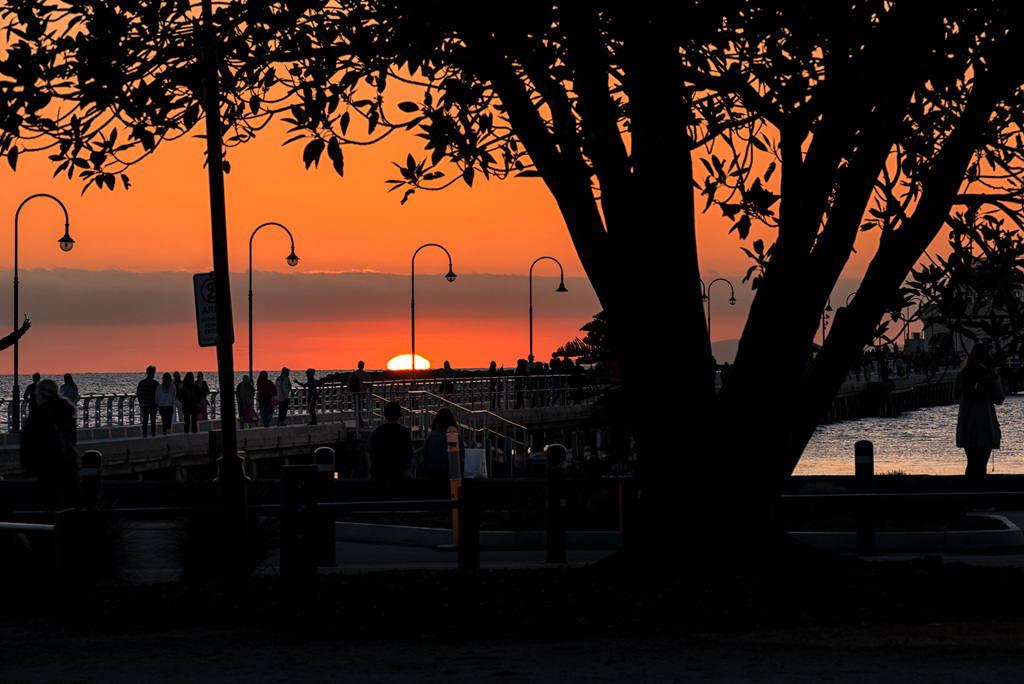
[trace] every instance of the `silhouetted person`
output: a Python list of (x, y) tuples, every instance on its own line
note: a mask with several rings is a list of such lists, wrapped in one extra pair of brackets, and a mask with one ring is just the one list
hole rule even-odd
[(157, 387), (155, 391), (154, 398), (162, 423), (162, 434), (166, 434), (172, 430), (173, 416), (175, 408), (176, 395), (177, 391), (173, 383), (171, 374), (165, 372), (162, 377), (162, 381)]
[(202, 398), (200, 402), (200, 411), (199, 409), (198, 419), (203, 421), (208, 420), (208, 397), (210, 393), (210, 389), (208, 384), (204, 378), (203, 372), (196, 372), (196, 383), (201, 393)]
[(496, 362), (492, 360), (487, 371), (487, 375), (489, 379), (490, 397), (490, 408), (493, 410), (499, 410), (502, 408), (501, 403), (501, 398), (498, 386), (499, 380), (501, 376), (501, 372), (496, 368)]
[(1000, 381), (993, 364), (994, 358), (989, 348), (978, 342), (972, 348), (956, 377), (954, 384), (954, 400), (960, 402), (956, 430), (956, 447), (964, 448), (967, 458), (966, 476), (972, 488), (977, 488), (987, 471), (987, 464), (992, 450), (1000, 448), (1001, 433), (994, 406), (1003, 402), (1004, 397)]
[(291, 384), (290, 377), (290, 371), (287, 367), (283, 367), (281, 373), (275, 383), (277, 394), (276, 396), (278, 404), (278, 425), (282, 426), (286, 425), (286, 417), (290, 401)]
[(35, 396), (37, 388), (37, 385), (40, 381), (41, 377), (40, 373), (36, 372), (32, 374), (32, 382), (27, 386), (23, 395), (24, 405), (27, 407), (28, 415), (31, 415), (35, 408)]
[(59, 390), (60, 395), (66, 398), (72, 405), (76, 405), (80, 398), (80, 396), (77, 385), (69, 372), (64, 375), (64, 383)]
[(276, 384), (269, 380), (267, 372), (262, 370), (257, 379), (256, 389), (260, 420), (265, 428), (270, 427), (270, 422), (273, 416), (273, 402), (277, 392)]
[(449, 361), (445, 360), (440, 375), (442, 382), (442, 393), (446, 398), (450, 398), (454, 391), (455, 379), (456, 375), (454, 371), (451, 367)]
[(307, 407), (310, 419), (308, 425), (317, 425), (317, 419), (316, 409), (319, 402), (319, 383), (315, 377), (316, 370), (312, 368), (308, 368), (306, 372), (307, 383), (300, 382), (299, 385), (307, 389), (306, 397)]
[(60, 395), (56, 382), (48, 378), (36, 383), (34, 398), (36, 406), (26, 420), (21, 433), (21, 453), (22, 465), (27, 474), (37, 475), (43, 506), (51, 511), (78, 505), (78, 469), (76, 409), (68, 400)]
[(178, 422), (184, 421), (184, 413), (180, 398), (180, 391), (182, 382), (182, 378), (179, 371), (175, 371), (172, 376), (172, 383), (175, 387), (176, 395), (174, 407), (175, 409), (175, 420), (180, 421)]
[(156, 417), (158, 412), (155, 397), (156, 390), (160, 383), (155, 380), (156, 367), (151, 365), (146, 368), (146, 377), (138, 382), (136, 396), (139, 405), (140, 417), (142, 424), (142, 433), (144, 438), (148, 436), (149, 429), (151, 426), (153, 436), (156, 437)]
[(184, 429), (185, 433), (198, 433), (198, 416), (202, 399), (202, 393), (195, 381), (194, 376), (192, 372), (187, 372), (178, 390), (177, 398), (181, 405), (183, 414), (185, 427)]
[(529, 371), (526, 359), (518, 359), (516, 368), (514, 373), (515, 409), (523, 408), (526, 388), (529, 378)]
[(392, 401), (384, 405), (383, 413), (387, 422), (377, 427), (371, 435), (370, 445), (371, 463), (371, 478), (375, 480), (394, 481), (404, 477), (414, 453), (410, 430), (399, 423), (402, 415), (402, 409), (400, 403)]
[(358, 425), (362, 426), (362, 414), (366, 409), (366, 397), (371, 385), (370, 377), (364, 368), (364, 361), (359, 360), (357, 369), (349, 374), (348, 385), (348, 391), (353, 394), (353, 401)]
[[(458, 428), (458, 424), (451, 410), (447, 408), (442, 408), (436, 413), (431, 425), (431, 430), (424, 441), (423, 450), (423, 460), (419, 470), (423, 477), (429, 479), (449, 479), (450, 475), (447, 434), (449, 428)], [(464, 459), (465, 450), (461, 435), (458, 435), (458, 441), (460, 460)]]
[(256, 418), (254, 405), (255, 401), (256, 391), (250, 376), (246, 374), (236, 387), (236, 395), (238, 407), (240, 423), (240, 429), (244, 429), (246, 423), (251, 428), (254, 424)]

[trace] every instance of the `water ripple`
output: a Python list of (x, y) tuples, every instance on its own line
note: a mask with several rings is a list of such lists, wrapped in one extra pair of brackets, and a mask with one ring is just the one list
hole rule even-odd
[[(962, 474), (967, 461), (962, 450), (955, 447), (956, 404), (906, 412), (898, 418), (868, 418), (820, 426), (809, 443), (794, 474), (799, 475), (852, 475), (854, 471), (854, 444), (860, 440), (870, 440), (874, 445), (875, 473), (898, 470), (913, 474), (952, 475)], [(994, 452), (988, 471), (1006, 474), (1024, 474), (1024, 396), (1010, 396), (996, 409), (1002, 432), (1002, 448)]]

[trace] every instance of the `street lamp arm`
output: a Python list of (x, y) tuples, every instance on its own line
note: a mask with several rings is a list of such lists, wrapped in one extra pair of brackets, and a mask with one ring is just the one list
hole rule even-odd
[(10, 410), (13, 415), (11, 419), (11, 431), (20, 432), (20, 403), (19, 372), (19, 348), (18, 341), (29, 325), (27, 321), (19, 328), (19, 289), (18, 266), (19, 222), (21, 209), (31, 200), (40, 197), (45, 197), (53, 200), (60, 206), (64, 214), (65, 222), (64, 236), (59, 240), (60, 246), (63, 251), (70, 251), (75, 244), (69, 233), (69, 216), (65, 205), (55, 196), (45, 193), (38, 193), (30, 196), (21, 202), (16, 211), (14, 229), (14, 262), (13, 295), (14, 302), (13, 315), (13, 335), (6, 337), (4, 342), (13, 336), (13, 382), (12, 401)]
[(457, 277), (453, 270), (451, 256), (447, 249), (441, 245), (436, 243), (428, 243), (421, 246), (414, 251), (411, 261), (411, 303), (410, 307), (411, 317), (411, 359), (410, 363), (412, 374), (412, 387), (415, 387), (415, 366), (416, 362), (415, 339), (415, 259), (417, 255), (423, 248), (432, 246), (437, 247), (444, 251), (448, 258), (449, 264), (449, 270), (445, 277), (449, 282), (453, 282)]
[(293, 267), (297, 265), (299, 258), (295, 255), (294, 242), (293, 236), (287, 227), (277, 222), (267, 222), (258, 226), (252, 233), (250, 237), (249, 248), (248, 295), (249, 341), (249, 376), (252, 380), (253, 370), (253, 335), (252, 302), (253, 298), (252, 279), (253, 272), (252, 263), (252, 248), (255, 235), (263, 228), (269, 226), (275, 226), (284, 230), (288, 235), (291, 245), (290, 253), (286, 259), (286, 263)]
[(559, 266), (560, 272), (560, 284), (555, 292), (567, 292), (564, 283), (564, 271), (562, 265), (556, 258), (549, 256), (543, 256), (536, 259), (531, 265), (529, 272), (529, 350), (528, 360), (533, 363), (533, 312), (532, 289), (532, 277), (534, 266), (540, 261), (546, 259), (552, 260)]
[(736, 304), (734, 289), (732, 284), (727, 278), (716, 278), (708, 283), (705, 289), (704, 295), (705, 295), (704, 299), (707, 309), (707, 325), (709, 340), (711, 339), (711, 306), (710, 299), (711, 289), (714, 284), (719, 281), (727, 283), (730, 287), (731, 295), (729, 302), (730, 306)]

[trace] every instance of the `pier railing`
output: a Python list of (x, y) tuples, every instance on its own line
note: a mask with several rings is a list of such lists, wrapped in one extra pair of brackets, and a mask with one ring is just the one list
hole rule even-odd
[[(380, 422), (383, 403), (396, 400), (406, 406), (414, 395), (423, 398), (421, 411), (436, 411), (442, 404), (458, 408), (457, 418), (461, 424), (479, 425), (480, 418), (474, 416), (490, 413), (500, 410), (589, 403), (593, 400), (585, 377), (577, 375), (554, 375), (514, 376), (506, 374), (492, 379), (486, 376), (458, 377), (447, 386), (442, 378), (416, 378), (415, 390), (410, 379), (375, 380), (367, 392), (349, 392), (345, 383), (325, 383), (319, 386), (320, 400), (317, 411), (327, 423), (355, 417), (358, 424), (372, 426)], [(83, 394), (77, 404), (79, 428), (98, 428), (140, 425), (142, 421), (138, 401), (133, 393)], [(298, 385), (291, 390), (289, 413), (303, 413), (307, 407), (307, 390)], [(207, 416), (211, 421), (221, 418), (217, 390), (211, 390), (207, 397)], [(11, 423), (10, 410), (13, 402), (0, 397), (0, 423), (7, 432)], [(20, 402), (22, 424), (27, 416), (28, 402)], [(466, 434), (465, 438), (481, 433), (482, 427), (472, 427), (474, 435)], [(516, 431), (509, 428), (503, 435), (511, 435)], [(514, 436), (513, 440), (517, 446), (522, 438)]]

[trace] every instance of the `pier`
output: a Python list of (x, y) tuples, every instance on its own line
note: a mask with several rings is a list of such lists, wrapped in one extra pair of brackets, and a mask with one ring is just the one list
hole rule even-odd
[[(454, 391), (445, 397), (437, 380), (419, 381), (415, 391), (404, 381), (377, 382), (369, 393), (350, 393), (339, 383), (322, 385), (317, 425), (307, 425), (305, 389), (297, 388), (292, 391), (287, 425), (236, 430), (239, 450), (245, 452), (250, 476), (276, 474), (281, 465), (309, 458), (318, 446), (331, 446), (336, 452), (335, 468), (340, 477), (367, 477), (369, 435), (382, 421), (383, 404), (398, 400), (407, 411), (402, 421), (410, 429), (417, 444), (425, 438), (434, 413), (444, 406), (454, 411), (467, 448), (486, 448), (490, 474), (507, 475), (527, 467), (531, 457), (551, 441), (566, 441), (572, 453), (583, 454), (586, 440), (580, 433), (591, 412), (595, 396), (583, 397), (581, 387), (570, 385), (571, 377), (540, 376), (517, 397), (512, 377), (504, 377), (492, 399), (488, 378), (461, 378)], [(186, 479), (216, 475), (215, 462), (221, 451), (218, 441), (222, 418), (200, 421), (198, 433), (184, 434), (182, 423), (174, 423), (172, 434), (143, 438), (140, 415), (134, 395), (92, 395), (82, 403), (93, 410), (82, 410), (79, 417), (78, 452), (97, 451), (102, 455), (103, 477), (138, 479)], [(0, 432), (0, 477), (17, 477), (20, 472), (20, 435)], [(211, 401), (211, 419), (216, 415), (216, 400)], [(514, 408), (519, 399), (523, 407)]]

